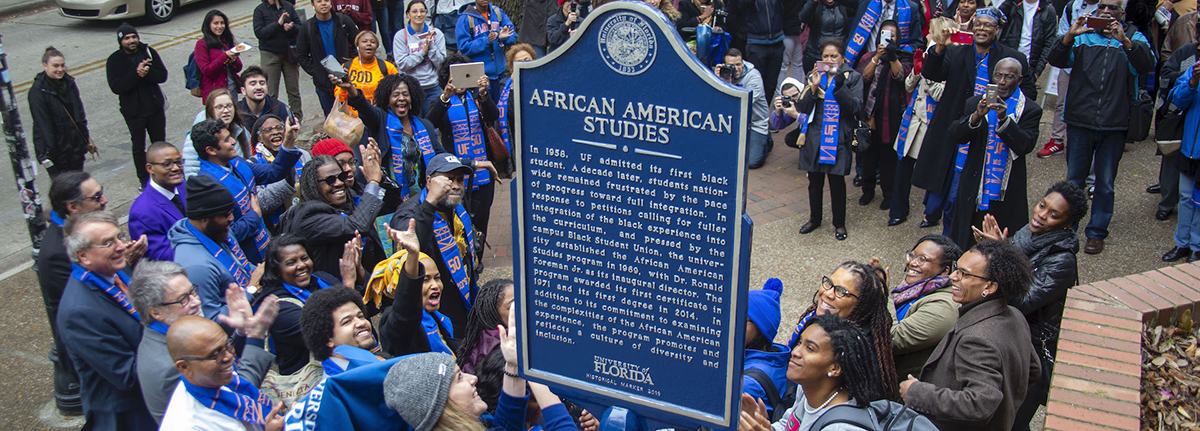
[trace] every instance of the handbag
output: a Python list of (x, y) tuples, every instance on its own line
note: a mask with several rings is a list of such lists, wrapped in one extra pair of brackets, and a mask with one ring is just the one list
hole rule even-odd
[(1159, 109), (1155, 118), (1155, 130), (1154, 137), (1160, 153), (1164, 156), (1170, 156), (1180, 151), (1184, 132), (1184, 122), (1185, 112), (1173, 103), (1173, 94), (1169, 91), (1166, 99)]
[(865, 121), (859, 120), (857, 125), (854, 129), (853, 141), (852, 145), (854, 153), (861, 154), (869, 150), (872, 133), (870, 126)]
[(485, 139), (487, 157), (498, 169), (503, 166), (507, 166), (510, 156), (509, 150), (504, 144), (501, 136), (495, 129), (485, 122), (482, 122), (482, 127)]

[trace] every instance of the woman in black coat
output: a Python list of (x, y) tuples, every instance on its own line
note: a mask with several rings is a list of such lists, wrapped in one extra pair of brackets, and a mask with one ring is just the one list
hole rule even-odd
[(89, 149), (90, 135), (79, 89), (73, 77), (66, 73), (65, 56), (53, 47), (47, 47), (42, 56), (43, 72), (37, 74), (28, 93), (28, 100), (33, 122), (33, 131), (32, 135), (37, 161), (43, 165), (52, 177), (61, 172), (83, 170), (85, 157)]
[[(1079, 242), (1074, 228), (1088, 212), (1088, 197), (1084, 191), (1065, 179), (1052, 185), (1032, 212), (1029, 223), (1011, 236), (1011, 242), (1030, 259), (1033, 270), (1033, 279), (1028, 292), (1020, 297), (1009, 299), (1009, 304), (1023, 313), (1029, 325), (1033, 348), (1038, 355), (1042, 369), (1041, 378), (1030, 387), (1024, 401), (1017, 410), (1014, 430), (1028, 430), (1030, 421), (1040, 405), (1046, 402), (1057, 349), (1057, 343), (1068, 290), (1078, 282), (1077, 254), (1079, 250)], [(976, 241), (1002, 239), (1007, 236), (1007, 231), (1000, 228), (994, 217), (988, 216), (984, 219), (984, 229), (975, 231)]]
[[(846, 187), (844, 178), (850, 171), (853, 134), (863, 97), (862, 76), (844, 63), (845, 46), (841, 39), (830, 38), (820, 43), (823, 61), (837, 63), (839, 68), (834, 76), (814, 70), (810, 77), (810, 81), (797, 104), (799, 112), (813, 112), (812, 121), (804, 135), (800, 148), (798, 168), (808, 172), (809, 183), (810, 219), (798, 232), (805, 235), (821, 225), (823, 205), (822, 201), (825, 178), (829, 178), (835, 236), (839, 240), (844, 240), (847, 236), (845, 225)], [(824, 115), (824, 97), (830, 80), (834, 84), (833, 97), (839, 107), (837, 127), (837, 145), (832, 163), (821, 163), (822, 119)], [(784, 139), (794, 140), (800, 137), (800, 127)]]

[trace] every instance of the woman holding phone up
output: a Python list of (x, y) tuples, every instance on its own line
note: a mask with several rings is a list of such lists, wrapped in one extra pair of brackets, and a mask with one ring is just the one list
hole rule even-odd
[(826, 176), (829, 180), (836, 240), (844, 240), (847, 236), (845, 225), (846, 201), (845, 175), (849, 174), (851, 162), (851, 142), (863, 96), (861, 75), (845, 64), (845, 46), (841, 39), (831, 38), (822, 41), (820, 45), (822, 61), (815, 64), (807, 86), (797, 102), (800, 112), (814, 112), (809, 121), (784, 138), (799, 141), (800, 150), (798, 168), (808, 172), (809, 184), (810, 220), (799, 229), (800, 234), (810, 233), (821, 225), (823, 207), (822, 198)]

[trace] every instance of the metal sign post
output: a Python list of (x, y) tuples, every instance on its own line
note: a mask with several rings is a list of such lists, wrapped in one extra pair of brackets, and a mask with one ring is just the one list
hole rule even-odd
[(35, 260), (40, 251), (42, 237), (47, 225), (42, 217), (42, 208), (35, 180), (37, 175), (36, 162), (31, 158), (21, 122), (7, 61), (7, 55), (0, 41), (0, 82), (4, 86), (0, 91), (0, 115), (15, 182), (20, 199), (33, 250), (32, 255)]

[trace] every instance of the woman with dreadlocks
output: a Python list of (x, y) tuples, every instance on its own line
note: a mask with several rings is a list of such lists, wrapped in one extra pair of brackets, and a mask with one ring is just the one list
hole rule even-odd
[(866, 333), (875, 347), (875, 356), (885, 359), (878, 361), (880, 391), (890, 398), (895, 398), (897, 393), (897, 378), (893, 360), (891, 329), (892, 321), (887, 308), (887, 298), (884, 292), (886, 284), (886, 275), (883, 270), (860, 262), (850, 261), (841, 264), (831, 275), (822, 277), (820, 288), (814, 293), (813, 304), (804, 312), (795, 329), (788, 344), (789, 348), (795, 349), (805, 328), (811, 319), (818, 315), (835, 314), (854, 323)]
[(876, 355), (872, 340), (852, 322), (831, 313), (814, 316), (802, 332), (796, 345), (792, 350), (787, 369), (787, 378), (798, 385), (797, 398), (792, 407), (788, 408), (778, 422), (770, 423), (765, 404), (748, 394), (743, 394), (739, 431), (766, 431), (788, 429), (844, 431), (865, 429), (849, 424), (833, 424), (826, 426), (822, 417), (828, 410), (849, 408), (866, 409), (870, 402), (886, 398), (878, 383), (881, 379), (876, 363), (881, 362)]
[(490, 353), (499, 347), (500, 340), (498, 326), (506, 325), (508, 308), (512, 304), (514, 296), (514, 285), (512, 279), (493, 279), (484, 284), (478, 291), (475, 303), (467, 318), (467, 322), (461, 345), (457, 351), (457, 362), (464, 372), (476, 374), (481, 364)]
[[(308, 252), (312, 258), (313, 270), (337, 274), (344, 244), (357, 237), (362, 241), (362, 268), (372, 268), (386, 256), (374, 223), (380, 211), (384, 192), (379, 183), (383, 175), (377, 163), (364, 163), (361, 170), (366, 180), (362, 198), (356, 207), (347, 186), (350, 173), (343, 170), (335, 158), (319, 154), (306, 164), (301, 171), (298, 189), (301, 202), (286, 211), (281, 217), (279, 232), (292, 234), (306, 239)], [(368, 162), (379, 158), (379, 150), (372, 138), (368, 145), (359, 147)], [(358, 280), (366, 279), (365, 274), (359, 274)]]

